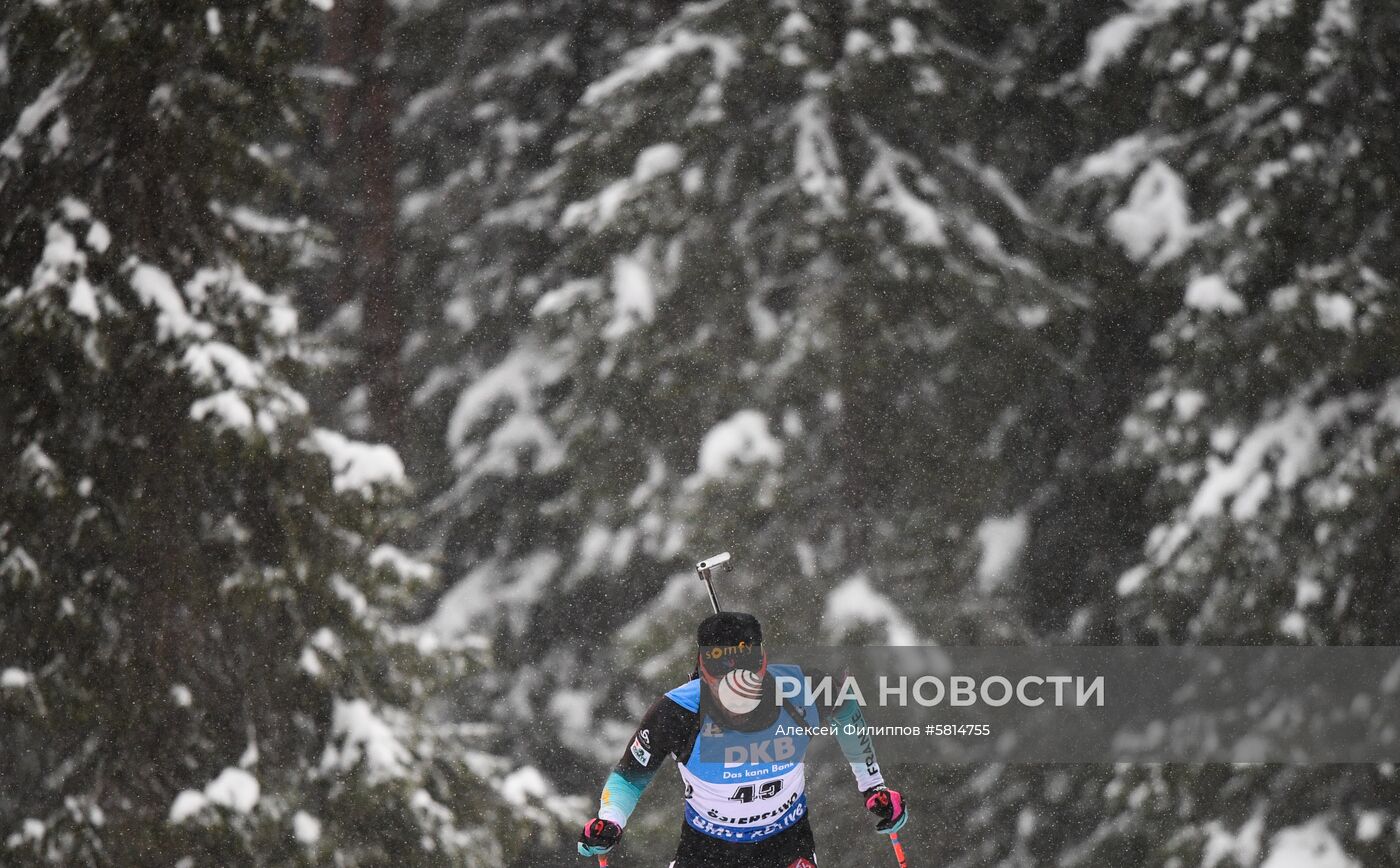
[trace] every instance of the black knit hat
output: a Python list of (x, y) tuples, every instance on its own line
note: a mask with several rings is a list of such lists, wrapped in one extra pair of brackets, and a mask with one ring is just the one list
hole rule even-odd
[(761, 626), (757, 618), (750, 614), (738, 612), (720, 612), (709, 616), (702, 621), (697, 630), (698, 645), (703, 648), (737, 646), (742, 643), (752, 646), (762, 644)]

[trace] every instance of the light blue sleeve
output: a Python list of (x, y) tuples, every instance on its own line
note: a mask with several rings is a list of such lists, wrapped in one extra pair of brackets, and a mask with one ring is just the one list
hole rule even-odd
[(860, 705), (850, 698), (831, 718), (836, 727), (836, 739), (856, 778), (859, 790), (864, 792), (872, 787), (884, 785), (884, 780), (877, 761), (872, 737), (866, 732), (867, 726)]
[(631, 779), (618, 771), (613, 771), (606, 780), (601, 796), (598, 817), (624, 827), (635, 808), (642, 794), (657, 772), (653, 771), (633, 773)]

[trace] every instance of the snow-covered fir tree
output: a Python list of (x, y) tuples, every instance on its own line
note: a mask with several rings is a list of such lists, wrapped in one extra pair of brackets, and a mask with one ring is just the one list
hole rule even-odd
[(0, 686), (0, 851), (5, 864), (106, 865), (499, 864), (527, 844), (522, 824), (549, 823), (570, 807), (554, 798), (544, 775), (483, 752), (473, 728), (436, 722), (423, 709), (439, 678), (462, 673), (470, 658), (399, 621), (401, 612), (435, 580), (432, 569), (385, 542), (407, 482), (396, 452), (317, 426), (294, 384), (309, 357), (285, 281), (308, 228), (289, 212), (288, 160), (306, 119), (293, 74), (318, 11), (302, 2), (233, 2), (213, 8), (89, 1), (8, 5), (0, 22), (0, 238), (0, 370)]
[[(872, 559), (895, 573), (928, 572), (934, 553), (901, 550), (901, 540), (925, 539), (976, 559), (975, 530), (988, 505), (951, 494), (1000, 472), (977, 437), (938, 425), (960, 398), (987, 388), (1035, 390), (1007, 380), (1004, 367), (1057, 372), (1056, 316), (1071, 318), (1082, 300), (1075, 287), (1044, 273), (1024, 251), (1062, 242), (1051, 227), (1040, 225), (1003, 177), (978, 161), (979, 131), (955, 123), (986, 96), (966, 82), (989, 79), (999, 45), (963, 47), (949, 27), (915, 5), (865, 4), (860, 12), (777, 3), (691, 6), (582, 93), (574, 129), (553, 172), (558, 255), (526, 283), (536, 324), (510, 355), (463, 390), (449, 427), (463, 487), (505, 477), (521, 485), (569, 459), (550, 495), (566, 536), (514, 554), (537, 560), (545, 547), (561, 545), (535, 579), (567, 591), (605, 567), (616, 578), (616, 603), (629, 596), (627, 577), (678, 565), (683, 550), (709, 545), (760, 518), (754, 560), (774, 575), (824, 574), (846, 577)], [(998, 427), (997, 418), (966, 420), (978, 433)]]
[[(1367, 49), (1346, 47), (1363, 27), (1335, 4), (1051, 3), (979, 10), (976, 21), (919, 4), (695, 4), (583, 93), (549, 194), (559, 196), (557, 256), (525, 290), (538, 323), (461, 393), (453, 421), (462, 503), (504, 484), (517, 496), (547, 478), (547, 498), (475, 566), (445, 610), (475, 624), (497, 615), (468, 595), (492, 595), (531, 642), (586, 609), (629, 666), (665, 673), (672, 630), (698, 596), (683, 572), (658, 596), (657, 575), (741, 536), (750, 555), (749, 602), (782, 612), (784, 637), (979, 640), (1069, 637), (1288, 638), (1303, 614), (1293, 612), (1298, 563), (1272, 560), (1280, 628), (1246, 629), (1260, 576), (1240, 557), (1239, 527), (1223, 532), (1218, 516), (1233, 516), (1234, 488), (1201, 513), (1194, 492), (1215, 466), (1217, 485), (1253, 486), (1257, 508), (1278, 493), (1317, 490), (1285, 460), (1283, 481), (1258, 479), (1298, 439), (1290, 404), (1247, 424), (1238, 416), (1270, 406), (1251, 370), (1273, 389), (1298, 390), (1318, 369), (1295, 359), (1297, 380), (1268, 371), (1287, 342), (1256, 333), (1171, 352), (1183, 327), (1194, 341), (1240, 321), (1237, 310), (1201, 326), (1202, 306), (1249, 297), (1222, 272), (1250, 248), (1244, 203), (1226, 207), (1231, 183), (1290, 219), (1323, 219), (1318, 211), (1277, 205), (1283, 166), (1259, 175), (1248, 148), (1278, 149), (1250, 125), (1277, 117), (1291, 124), (1255, 67), (1275, 77), (1275, 88), (1324, 106), (1334, 99), (1280, 84), (1305, 80), (1300, 57), (1319, 68), (1368, 55), (1373, 66), (1331, 78), (1350, 101), (1331, 115), (1337, 125), (1368, 117), (1355, 82), (1383, 81), (1386, 26), (1371, 27)], [(1168, 864), (1175, 858), (1261, 860), (1271, 849), (1319, 839), (1325, 845), (1384, 798), (1383, 780), (1372, 773), (1319, 773), (1309, 806), (1287, 789), (1292, 774), (1225, 769), (989, 769), (938, 789), (977, 838), (940, 843), (953, 865), (1066, 860), (1068, 865)], [(1211, 457), (1210, 429), (1174, 434), (1174, 425), (1207, 425), (1214, 408), (1234, 419), (1227, 430), (1244, 434), (1262, 422), (1266, 442)], [(1274, 273), (1291, 272), (1300, 251), (1267, 234), (1251, 245)], [(1195, 590), (1239, 596), (1227, 612), (1170, 574), (1171, 559), (1211, 579)], [(1258, 513), (1238, 514), (1255, 546), (1290, 538)], [(529, 716), (570, 707), (549, 689), (517, 694)], [(1358, 330), (1323, 326), (1317, 354), (1352, 345)], [(1334, 322), (1360, 322), (1365, 305), (1328, 300)], [(1319, 249), (1337, 251), (1339, 232), (1300, 229)], [(1332, 158), (1288, 149), (1286, 158), (1336, 172)], [(1311, 528), (1294, 538), (1303, 550), (1336, 554)], [(1210, 95), (1216, 73), (1244, 77), (1234, 88)], [(548, 666), (561, 687), (577, 677), (571, 665)], [(1315, 189), (1346, 190), (1336, 175), (1318, 176)], [(1372, 198), (1335, 192), (1352, 212)]]
[[(535, 726), (530, 713), (549, 704), (538, 691), (543, 671), (572, 672), (574, 653), (558, 639), (584, 629), (580, 622), (535, 621), (531, 576), (558, 566), (555, 561), (576, 538), (572, 526), (540, 513), (540, 506), (554, 498), (563, 466), (553, 459), (515, 453), (523, 429), (502, 432), (481, 463), (471, 455), (476, 399), (517, 362), (537, 339), (531, 310), (540, 293), (540, 274), (556, 252), (555, 230), (560, 203), (554, 167), (556, 147), (570, 132), (569, 116), (589, 83), (612, 68), (627, 49), (646, 38), (667, 12), (650, 2), (572, 1), (552, 3), (443, 4), (405, 7), (396, 20), (394, 65), (404, 101), (396, 127), (400, 155), (402, 257), (399, 280), (418, 300), (411, 361), (419, 376), (411, 410), (414, 421), (405, 449), (412, 467), (419, 468), (419, 537), (458, 586), (431, 625), (449, 635), (482, 631), (493, 635), (499, 672), (484, 672), (482, 681), (462, 681), (453, 692), (453, 702), (465, 711), (482, 707), (482, 697), (511, 691), (511, 701), (491, 706), (510, 732), (512, 748), (545, 761), (567, 778), (583, 771), (561, 747), (553, 725)], [(544, 648), (555, 656), (539, 667)], [(482, 467), (495, 462), (498, 472), (482, 473)]]
[[(1102, 239), (1138, 264), (1147, 298), (1170, 297), (1174, 309), (1153, 343), (1164, 361), (1124, 425), (1123, 463), (1149, 472), (1154, 483), (1141, 511), (1153, 519), (1138, 562), (1115, 582), (1129, 636), (1140, 641), (1260, 644), (1390, 644), (1396, 635), (1397, 605), (1393, 587), (1397, 405), (1394, 221), (1395, 162), (1387, 144), (1396, 126), (1400, 18), (1384, 4), (1331, 0), (1315, 2), (1163, 2), (1130, 3), (1093, 30), (1073, 84), (1092, 113), (1122, 92), (1138, 94), (1099, 124), (1113, 134), (1060, 179)], [(1130, 846), (1138, 865), (1388, 865), (1400, 857), (1394, 829), (1397, 783), (1391, 766), (1323, 766), (1306, 768), (1130, 768), (1105, 787), (1102, 814), (1071, 864), (1123, 864), (1110, 856)]]
[[(494, 549), (453, 553), (464, 576), (438, 612), (444, 628), (495, 625), (513, 641), (510, 715), (559, 723), (547, 738), (605, 758), (573, 709), (583, 701), (604, 718), (611, 702), (636, 703), (666, 678), (682, 677), (685, 636), (702, 598), (685, 561), (742, 537), (746, 563), (729, 589), (730, 599), (774, 613), (778, 641), (982, 641), (1027, 635), (1003, 597), (1038, 515), (1099, 508), (1083, 492), (1084, 463), (1111, 458), (1117, 417), (1063, 418), (1068, 400), (1091, 391), (1076, 384), (1095, 307), (1091, 288), (1064, 264), (1087, 258), (1083, 242), (1044, 219), (1016, 192), (1019, 181), (1041, 181), (1032, 168), (1013, 178), (987, 164), (1004, 131), (974, 119), (1007, 110), (995, 85), (1016, 73), (1016, 49), (1046, 22), (1009, 4), (950, 19), (921, 4), (713, 3), (687, 7), (583, 90), (556, 165), (518, 201), (547, 229), (553, 255), (510, 284), (535, 319), (458, 396), (447, 432), (459, 478), (449, 503), (458, 529), (494, 526)], [(620, 649), (623, 669), (652, 673), (645, 688), (579, 666), (576, 658)], [(1129, 561), (1136, 540), (1099, 547), (1099, 598)], [(1063, 630), (1086, 599), (1056, 598), (1046, 621)], [(1080, 487), (1065, 495), (1054, 475)], [(1063, 461), (1065, 448), (1089, 457)]]
[[(7, 864), (575, 864), (566, 837), (538, 831), (574, 823), (645, 702), (689, 673), (690, 631), (706, 604), (689, 564), (731, 545), (742, 558), (723, 599), (764, 615), (775, 647), (805, 642), (1391, 644), (1400, 616), (1393, 574), (1400, 394), (1392, 244), (1400, 13), (1375, 0), (839, 0), (389, 2), (237, 0), (213, 8), (112, 0), (22, 1), (0, 9), (0, 604), (0, 862)], [(1400, 863), (1393, 767), (1080, 765), (889, 769), (919, 799), (906, 839), (921, 864), (1098, 868), (1352, 868)], [(864, 865), (879, 857), (841, 772), (812, 768), (823, 861)], [(674, 806), (650, 795), (629, 830), (624, 860), (665, 860)]]

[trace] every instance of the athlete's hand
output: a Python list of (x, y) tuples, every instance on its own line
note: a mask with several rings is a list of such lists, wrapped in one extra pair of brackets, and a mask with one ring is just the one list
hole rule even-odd
[(882, 834), (894, 834), (902, 829), (908, 818), (903, 797), (899, 792), (884, 786), (876, 786), (862, 793), (866, 798), (866, 808), (880, 819), (875, 831)]
[(604, 855), (613, 849), (622, 836), (623, 830), (618, 824), (610, 821), (594, 818), (587, 823), (579, 837), (578, 848), (579, 855), (589, 857)]

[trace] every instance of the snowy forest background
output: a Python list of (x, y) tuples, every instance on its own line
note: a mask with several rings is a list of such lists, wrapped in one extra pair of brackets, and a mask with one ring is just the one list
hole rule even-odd
[[(219, 0), (11, 0), (0, 12), (0, 861), (7, 865), (579, 865), (571, 841), (642, 707), (688, 674), (693, 625), (706, 606), (689, 565), (725, 548), (740, 559), (724, 599), (765, 616), (770, 643), (1394, 644), (1400, 627), (1400, 322), (1394, 218), (1400, 174), (1400, 8), (1388, 0), (723, 0), (693, 4), (612, 0)], [(1392, 766), (922, 766), (887, 770), (912, 801), (911, 864), (955, 868), (1334, 868), (1400, 865), (1400, 784)], [(824, 864), (892, 864), (842, 768), (815, 768), (816, 824)], [(664, 864), (678, 829), (678, 777), (668, 770), (629, 827), (617, 865)]]

